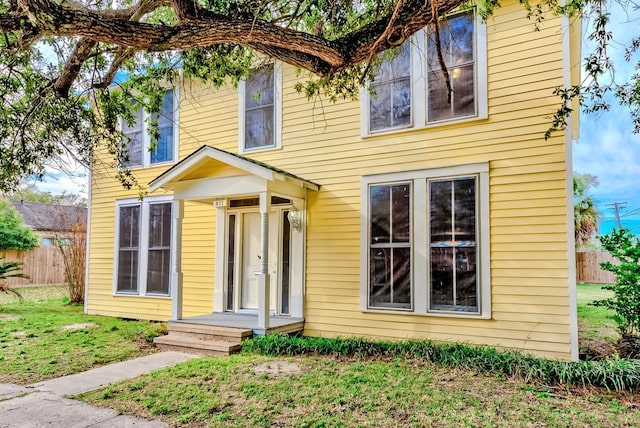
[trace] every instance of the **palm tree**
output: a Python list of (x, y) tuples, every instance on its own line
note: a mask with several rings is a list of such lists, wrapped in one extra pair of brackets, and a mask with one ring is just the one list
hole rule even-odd
[(8, 261), (4, 262), (0, 256), (0, 292), (8, 294), (13, 294), (19, 298), (23, 298), (15, 289), (9, 288), (6, 284), (6, 279), (14, 277), (25, 278), (29, 278), (21, 272), (20, 273), (22, 263), (18, 262)]
[(583, 245), (590, 241), (598, 230), (598, 223), (600, 216), (592, 198), (587, 195), (587, 190), (593, 186), (597, 186), (598, 182), (596, 177), (589, 174), (584, 174), (574, 173), (573, 181), (574, 201), (574, 226), (575, 240), (577, 245)]

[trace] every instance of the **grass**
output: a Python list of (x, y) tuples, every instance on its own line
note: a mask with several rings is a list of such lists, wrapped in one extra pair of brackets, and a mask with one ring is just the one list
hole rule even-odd
[(17, 289), (25, 299), (20, 301), (8, 295), (0, 295), (0, 383), (9, 383), (28, 384), (81, 371), (147, 354), (155, 351), (151, 344), (152, 339), (166, 329), (164, 324), (124, 320), (116, 318), (83, 314), (83, 307), (79, 305), (70, 305), (65, 293), (66, 287), (32, 287)]
[(577, 284), (577, 309), (578, 319), (579, 341), (582, 354), (598, 357), (602, 357), (610, 355), (616, 352), (615, 347), (615, 343), (621, 338), (616, 328), (616, 323), (610, 318), (614, 313), (606, 308), (589, 305), (594, 301), (603, 299), (609, 297), (612, 293), (607, 290), (603, 290), (601, 284)]
[(195, 360), (99, 390), (83, 394), (79, 398), (90, 403), (115, 409), (122, 413), (162, 420), (172, 426), (260, 427), (275, 426), (308, 427), (413, 426), (509, 427), (524, 426), (634, 426), (640, 418), (640, 410), (632, 405), (633, 396), (624, 395), (614, 396), (592, 390), (570, 391), (521, 382), (515, 379), (481, 374), (469, 370), (445, 369), (413, 359), (375, 358), (359, 359), (342, 357), (314, 356), (279, 358), (250, 355), (237, 355), (227, 358)]

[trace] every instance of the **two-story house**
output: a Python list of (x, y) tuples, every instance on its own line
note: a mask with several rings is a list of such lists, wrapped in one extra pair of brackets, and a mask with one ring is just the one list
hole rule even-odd
[(394, 58), (385, 60), (372, 84), (375, 96), (363, 89), (361, 101), (309, 101), (293, 88), (298, 78), (295, 68), (276, 62), (257, 71), (237, 89), (228, 86), (217, 89), (194, 82), (168, 89), (164, 100), (158, 145), (151, 152), (141, 110), (137, 123), (126, 127), (132, 169), (140, 183), (148, 183), (149, 195), (142, 200), (113, 180), (113, 171), (92, 171), (86, 312), (123, 317), (174, 321), (171, 326), (208, 325), (243, 328), (259, 335), (278, 330), (314, 336), (354, 336), (384, 339), (428, 339), (487, 345), (566, 360), (578, 358), (571, 185), (572, 170), (571, 149), (578, 121), (545, 141), (544, 134), (559, 103), (553, 89), (579, 82), (580, 27), (564, 18), (548, 17), (535, 32), (521, 5), (509, 0), (485, 23), (471, 10), (451, 15), (440, 29), (445, 63), (453, 92), (449, 93), (436, 54), (432, 34), (426, 29), (412, 37)]

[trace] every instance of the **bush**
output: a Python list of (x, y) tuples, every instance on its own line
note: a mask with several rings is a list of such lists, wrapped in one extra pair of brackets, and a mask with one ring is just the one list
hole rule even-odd
[(430, 341), (375, 342), (359, 338), (350, 339), (338, 338), (291, 337), (280, 335), (271, 335), (255, 338), (243, 342), (243, 352), (252, 352), (267, 355), (289, 356), (314, 354), (323, 355), (351, 355), (365, 357), (379, 356), (402, 357), (414, 357), (445, 367), (460, 368), (487, 373), (495, 373), (521, 377), (527, 381), (540, 381), (550, 384), (593, 386), (604, 387), (621, 391), (637, 391), (640, 387), (640, 361), (622, 359), (618, 358), (602, 361), (586, 361), (566, 362), (542, 359), (514, 351), (500, 351), (493, 348), (472, 346), (456, 343), (437, 343)]
[(6, 279), (13, 277), (28, 278), (21, 272), (20, 272), (22, 264), (20, 262), (8, 261), (4, 262), (1, 256), (0, 259), (0, 292), (14, 294), (17, 298), (22, 298), (19, 292), (13, 289), (9, 288), (6, 284)]
[(622, 336), (640, 336), (640, 243), (630, 231), (624, 228), (619, 230), (615, 229), (608, 235), (604, 235), (599, 238), (604, 249), (610, 253), (618, 262), (617, 264), (609, 262), (601, 263), (601, 268), (615, 274), (615, 283), (603, 286), (603, 289), (613, 291), (614, 297), (594, 302), (595, 306), (602, 306), (615, 312), (613, 318)]

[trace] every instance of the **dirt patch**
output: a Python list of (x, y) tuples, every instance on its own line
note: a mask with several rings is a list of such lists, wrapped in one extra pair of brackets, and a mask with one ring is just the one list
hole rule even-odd
[(0, 314), (0, 321), (14, 321), (20, 319), (20, 316), (16, 315), (4, 314)]
[(83, 329), (94, 328), (99, 327), (99, 325), (95, 323), (75, 323), (77, 324), (72, 324), (61, 327), (62, 330), (78, 330)]
[(276, 377), (290, 375), (299, 375), (303, 373), (302, 369), (300, 367), (297, 363), (284, 360), (276, 360), (255, 366), (250, 369), (257, 375), (266, 375), (270, 377)]
[(24, 337), (26, 336), (26, 332), (24, 331), (15, 331), (17, 332), (12, 332), (9, 334), (13, 337)]

